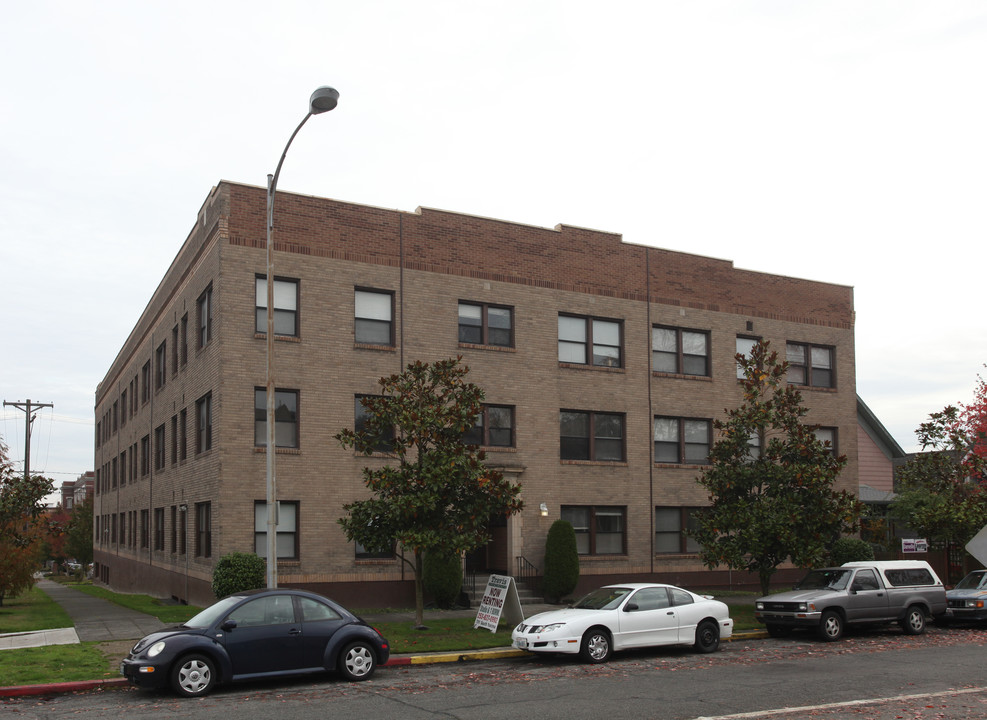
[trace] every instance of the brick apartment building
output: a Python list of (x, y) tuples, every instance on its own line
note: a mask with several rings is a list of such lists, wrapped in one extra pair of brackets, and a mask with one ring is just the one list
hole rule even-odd
[[(620, 235), (560, 225), (551, 230), (431, 209), (403, 212), (279, 192), (275, 228), (275, 289), (280, 585), (304, 586), (361, 605), (411, 601), (410, 574), (396, 557), (373, 557), (346, 540), (336, 521), (345, 503), (367, 496), (359, 473), (364, 464), (388, 462), (343, 451), (332, 435), (357, 423), (359, 396), (378, 392), (377, 380), (415, 361), (462, 356), (473, 381), (485, 389), (487, 405), (478, 429), (489, 463), (523, 485), (524, 511), (493, 526), (494, 539), (472, 559), (491, 570), (511, 572), (524, 560), (541, 567), (547, 528), (561, 516), (577, 527), (583, 580), (586, 584), (636, 577), (715, 586), (737, 581), (737, 573), (705, 571), (685, 534), (691, 510), (707, 501), (696, 480), (713, 437), (711, 420), (740, 402), (734, 355), (764, 337), (793, 363), (790, 380), (801, 385), (810, 417), (850, 460), (839, 485), (856, 491), (858, 471), (852, 288), (736, 269), (731, 262), (622, 242)], [(189, 235), (96, 391), (95, 516), (97, 577), (114, 589), (172, 596), (198, 604), (210, 602), (214, 562), (231, 551), (265, 551), (266, 198), (264, 189), (223, 181), (210, 192)]]

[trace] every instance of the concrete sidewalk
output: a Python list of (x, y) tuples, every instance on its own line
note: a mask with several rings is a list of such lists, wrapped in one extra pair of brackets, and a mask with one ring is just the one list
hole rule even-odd
[(125, 608), (100, 598), (89, 595), (75, 588), (42, 578), (36, 585), (59, 605), (73, 620), (78, 641), (87, 642), (91, 641), (102, 642), (121, 640), (136, 640), (165, 626), (156, 618), (146, 614)]
[(0, 650), (68, 644), (75, 644), (81, 642), (74, 628), (62, 628), (5, 634), (0, 634)]

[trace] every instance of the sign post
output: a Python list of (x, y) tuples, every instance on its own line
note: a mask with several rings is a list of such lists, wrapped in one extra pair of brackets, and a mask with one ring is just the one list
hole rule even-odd
[(523, 613), (514, 577), (499, 575), (491, 575), (486, 586), (476, 617), (474, 628), (482, 627), (488, 629), (492, 632), (496, 632), (499, 621), (502, 616), (510, 623), (517, 624), (523, 619)]

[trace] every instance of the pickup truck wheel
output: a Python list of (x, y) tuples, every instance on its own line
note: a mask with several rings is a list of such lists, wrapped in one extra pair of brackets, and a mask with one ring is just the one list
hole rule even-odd
[(843, 636), (844, 622), (842, 616), (836, 611), (830, 610), (823, 613), (818, 631), (819, 636), (823, 641), (832, 642), (839, 640)]
[(912, 635), (918, 635), (925, 632), (926, 626), (925, 614), (922, 608), (915, 606), (910, 606), (906, 612), (905, 618), (901, 622), (901, 627), (905, 634)]

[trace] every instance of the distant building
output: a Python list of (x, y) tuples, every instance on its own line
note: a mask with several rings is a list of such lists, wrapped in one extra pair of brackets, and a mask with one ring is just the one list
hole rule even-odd
[(867, 517), (863, 520), (862, 537), (877, 546), (883, 546), (890, 555), (898, 556), (892, 549), (896, 542), (895, 525), (888, 515), (888, 509), (895, 496), (894, 489), (895, 469), (909, 457), (865, 402), (858, 395), (858, 428), (859, 498), (867, 507)]
[(60, 488), (60, 504), (64, 510), (71, 512), (77, 504), (84, 502), (86, 498), (93, 496), (95, 475), (94, 471), (88, 471), (73, 481), (67, 481), (63, 482)]
[[(487, 404), (471, 436), (487, 451), (488, 463), (522, 484), (525, 510), (512, 518), (491, 518), (492, 541), (469, 558), (477, 569), (513, 573), (525, 563), (541, 567), (548, 527), (562, 517), (576, 527), (584, 583), (649, 577), (709, 587), (738, 581), (738, 573), (705, 571), (685, 530), (706, 498), (696, 482), (714, 438), (711, 420), (741, 402), (735, 357), (762, 337), (792, 363), (788, 380), (801, 388), (811, 421), (849, 460), (838, 487), (856, 492), (860, 473), (852, 288), (738, 269), (730, 262), (624, 242), (615, 234), (561, 225), (548, 229), (430, 209), (403, 212), (280, 192), (277, 197), (275, 291), (280, 584), (305, 587), (366, 605), (411, 602), (410, 574), (397, 556), (379, 557), (346, 540), (337, 522), (344, 504), (367, 496), (360, 468), (388, 462), (385, 456), (366, 458), (342, 449), (332, 435), (360, 423), (360, 396), (378, 392), (377, 378), (399, 372), (411, 361), (463, 356), (471, 380), (485, 389)], [(208, 603), (213, 565), (230, 551), (266, 551), (265, 431), (266, 310), (265, 189), (222, 181), (208, 196), (190, 233), (96, 391), (95, 559), (98, 579), (112, 587)]]

